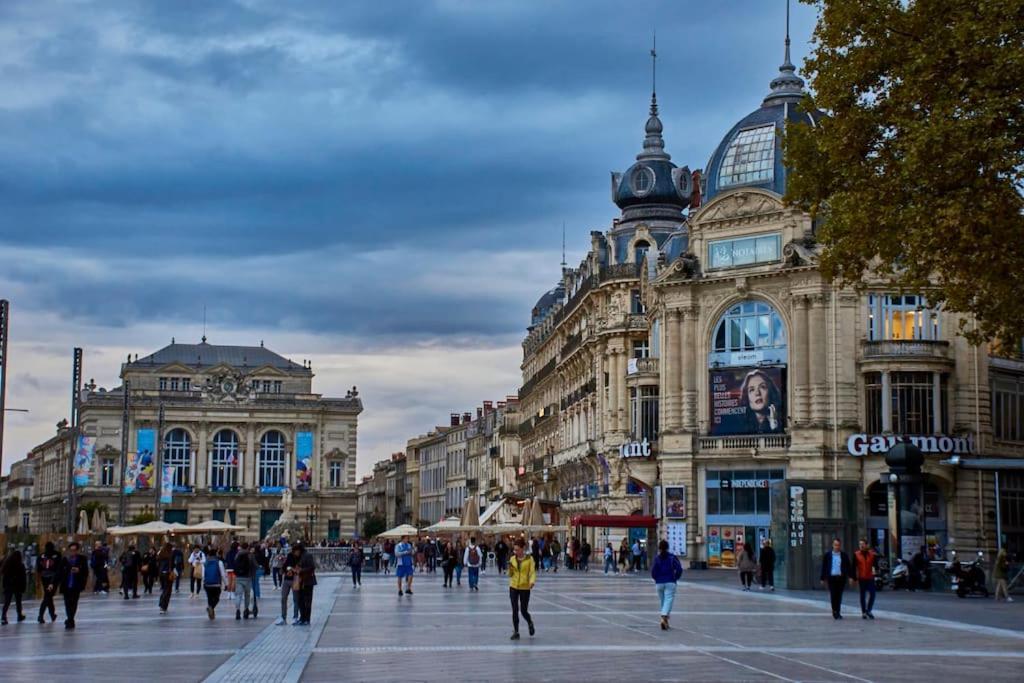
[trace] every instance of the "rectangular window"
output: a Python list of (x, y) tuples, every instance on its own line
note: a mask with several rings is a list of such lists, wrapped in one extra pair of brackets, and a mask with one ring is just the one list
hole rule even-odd
[(342, 488), (344, 484), (343, 462), (339, 461), (331, 461), (329, 465), (329, 486), (332, 488)]
[(631, 290), (631, 313), (635, 315), (645, 314), (645, 307), (642, 300), (640, 290)]
[(255, 392), (258, 392), (260, 383), (259, 380), (251, 380), (251, 390)]
[(649, 352), (650, 348), (647, 340), (643, 340), (641, 341), (634, 341), (632, 347), (633, 352), (632, 357), (636, 359), (647, 358), (649, 357)]
[(902, 434), (933, 434), (934, 415), (933, 406), (933, 388), (932, 373), (924, 372), (892, 372), (891, 379), (893, 433)]
[(182, 391), (190, 391), (191, 387), (189, 378), (184, 378), (180, 381), (182, 382), (181, 388), (182, 386)]
[(866, 419), (865, 430), (871, 434), (879, 434), (883, 432), (882, 413), (882, 376), (880, 372), (870, 372), (865, 374), (864, 379), (865, 383)]
[(271, 380), (262, 380), (262, 393), (270, 393), (272, 384)]
[(179, 391), (179, 378), (175, 377), (176, 378), (170, 378), (170, 391)]
[(273, 393), (279, 394), (282, 393), (282, 389), (283, 383), (279, 380), (273, 382)]
[(109, 487), (115, 484), (115, 459), (106, 457), (101, 459), (101, 486)]
[(726, 268), (776, 262), (781, 259), (781, 233), (776, 233), (743, 238), (716, 240), (710, 241), (708, 249), (710, 268)]
[(995, 439), (1006, 441), (1024, 441), (1024, 382), (1021, 378), (1005, 377), (992, 377), (992, 411), (993, 433)]
[(163, 391), (167, 390), (168, 386), (168, 378), (164, 377), (159, 377), (159, 391)]
[(929, 306), (925, 297), (918, 295), (901, 295), (869, 294), (868, 299), (868, 339), (874, 341), (890, 340), (899, 341), (918, 340), (935, 341), (941, 338), (940, 316), (938, 310)]

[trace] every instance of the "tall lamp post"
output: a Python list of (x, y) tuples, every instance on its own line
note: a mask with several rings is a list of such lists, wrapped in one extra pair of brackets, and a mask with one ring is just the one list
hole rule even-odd
[(897, 443), (888, 450), (885, 460), (891, 471), (881, 473), (880, 482), (887, 486), (888, 498), (888, 555), (890, 570), (895, 568), (897, 560), (902, 557), (903, 528), (901, 510), (903, 500), (911, 494), (912, 489), (916, 487), (920, 493), (918, 500), (920, 505), (924, 506), (924, 480), (921, 469), (925, 457), (920, 449), (908, 440), (904, 440)]

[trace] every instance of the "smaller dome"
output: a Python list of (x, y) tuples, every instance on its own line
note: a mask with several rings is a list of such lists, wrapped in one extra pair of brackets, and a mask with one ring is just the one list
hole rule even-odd
[(547, 292), (539, 298), (532, 310), (531, 317), (531, 328), (544, 320), (551, 311), (554, 306), (564, 301), (565, 293), (564, 285), (560, 282), (557, 286)]
[(612, 173), (612, 190), (613, 200), (619, 208), (624, 210), (636, 206), (665, 206), (673, 215), (689, 205), (692, 180), (688, 168), (681, 169), (671, 162), (671, 156), (664, 150), (663, 125), (659, 118), (656, 96), (652, 93), (649, 117), (645, 125), (645, 138), (642, 152), (637, 155), (637, 161), (622, 174)]

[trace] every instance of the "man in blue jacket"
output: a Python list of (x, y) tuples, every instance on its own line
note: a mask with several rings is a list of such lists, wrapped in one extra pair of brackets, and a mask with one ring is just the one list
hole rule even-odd
[(651, 567), (651, 575), (655, 582), (661, 606), (660, 614), (661, 618), (660, 626), (662, 630), (669, 630), (669, 620), (677, 587), (677, 583), (683, 572), (681, 564), (678, 558), (669, 552), (669, 543), (665, 540), (661, 540), (658, 547), (659, 551)]

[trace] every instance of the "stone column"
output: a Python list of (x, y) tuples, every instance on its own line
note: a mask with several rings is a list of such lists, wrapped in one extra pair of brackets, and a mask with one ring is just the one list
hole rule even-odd
[(195, 490), (205, 490), (208, 486), (209, 460), (208, 437), (208, 424), (205, 422), (200, 422), (198, 426), (198, 445), (197, 454), (195, 462)]
[(243, 486), (246, 489), (252, 489), (255, 485), (256, 448), (255, 439), (255, 428), (251, 422), (246, 425), (246, 444), (241, 464), (243, 470), (242, 474)]
[(828, 338), (825, 320), (825, 302), (822, 296), (814, 296), (811, 302), (809, 314), (807, 334), (810, 362), (808, 370), (809, 374), (810, 395), (810, 420), (817, 425), (822, 425), (827, 421), (826, 417), (829, 404), (827, 393), (827, 353)]
[(941, 375), (937, 372), (932, 372), (933, 388), (932, 406), (933, 414), (933, 424), (932, 429), (933, 433), (938, 434), (943, 433), (942, 416), (942, 403), (941, 380)]
[(883, 433), (891, 433), (893, 428), (892, 421), (891, 377), (888, 369), (881, 372), (882, 378), (882, 394), (881, 398), (882, 406), (882, 429)]
[(683, 311), (684, 316), (681, 321), (683, 327), (681, 355), (683, 359), (681, 370), (682, 388), (682, 410), (684, 430), (695, 433), (698, 429), (698, 409), (697, 402), (699, 377), (707, 375), (701, 372), (705, 364), (698, 362), (697, 321), (697, 311), (694, 307)]
[(607, 405), (606, 415), (607, 419), (603, 430), (608, 433), (614, 432), (617, 428), (618, 404), (617, 373), (617, 360), (616, 358), (617, 350), (608, 348), (605, 357), (606, 361), (605, 365), (608, 376)]
[(809, 407), (808, 368), (811, 361), (807, 344), (807, 330), (808, 326), (807, 297), (797, 296), (793, 298), (792, 310), (793, 316), (793, 327), (789, 342), (789, 362), (793, 387), (793, 396), (794, 404), (791, 411), (794, 423), (800, 425), (806, 424), (809, 420), (808, 411)]
[(680, 363), (681, 351), (679, 340), (680, 313), (676, 308), (667, 312), (664, 325), (665, 335), (665, 341), (663, 349), (663, 375), (666, 379), (664, 385), (664, 394), (661, 401), (665, 415), (663, 431), (678, 432), (681, 426), (681, 409), (682, 405)]
[[(628, 353), (626, 350), (622, 350), (617, 356), (618, 361), (617, 365), (618, 387), (618, 430), (624, 434), (629, 431), (629, 423), (630, 411), (626, 381), (625, 380), (627, 371)], [(624, 344), (628, 345), (628, 340), (624, 340)]]

